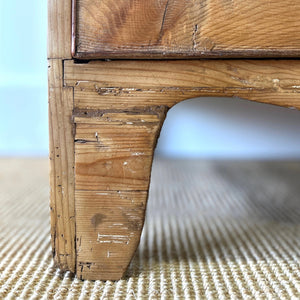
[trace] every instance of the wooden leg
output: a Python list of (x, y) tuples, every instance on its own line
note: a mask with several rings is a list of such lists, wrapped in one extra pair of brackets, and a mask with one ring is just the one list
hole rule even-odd
[(186, 99), (203, 96), (233, 96), (255, 101), (300, 109), (299, 91), (300, 81), (300, 60), (226, 60), (156, 61), (93, 61), (86, 63), (79, 63), (72, 60), (49, 59), (49, 104), (51, 183), (51, 222), (52, 244), (55, 261), (60, 268), (74, 272), (82, 279), (119, 279), (126, 269), (137, 247), (143, 225), (153, 153), (156, 141), (167, 110), (177, 103)]
[(121, 278), (132, 258), (138, 245), (143, 226), (154, 147), (165, 115), (165, 107), (155, 107), (144, 111), (130, 111), (125, 113), (116, 111), (97, 111), (79, 110), (74, 113), (74, 120), (76, 125), (75, 144), (75, 196), (77, 271), (77, 276), (81, 278), (109, 280), (115, 280)]

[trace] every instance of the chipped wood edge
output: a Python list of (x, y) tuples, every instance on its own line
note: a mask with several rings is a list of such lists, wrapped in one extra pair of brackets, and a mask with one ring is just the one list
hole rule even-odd
[[(100, 59), (135, 59), (142, 60), (149, 59), (149, 60), (153, 59), (157, 60), (166, 59), (178, 60), (179, 59), (222, 59), (226, 58), (231, 59), (243, 59), (252, 58), (256, 59), (261, 58), (298, 58), (300, 55), (300, 51), (295, 49), (279, 50), (267, 49), (269, 50), (261, 49), (245, 50), (241, 49), (233, 50), (223, 50), (220, 54), (220, 51), (213, 51), (205, 50), (190, 52), (192, 51), (184, 51), (180, 52), (178, 51), (170, 52), (172, 51), (167, 52), (159, 50), (156, 51), (152, 50), (151, 51), (147, 50), (133, 50), (129, 51), (125, 49), (123, 50), (105, 50), (94, 52), (78, 52), (74, 50), (73, 57), (77, 59), (85, 60)], [(76, 42), (73, 43), (76, 45)]]

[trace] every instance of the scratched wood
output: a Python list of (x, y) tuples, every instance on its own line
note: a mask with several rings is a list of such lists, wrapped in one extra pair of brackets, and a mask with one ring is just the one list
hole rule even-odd
[[(213, 0), (209, 1), (149, 0), (112, 1), (108, 0), (73, 0), (74, 12), (71, 17), (71, 0), (49, 0), (49, 40), (48, 44), (49, 72), (49, 102), (51, 238), (54, 260), (59, 268), (74, 272), (82, 279), (118, 279), (122, 277), (138, 245), (143, 225), (154, 149), (166, 112), (175, 104), (186, 99), (203, 96), (226, 96), (235, 97), (300, 109), (300, 60), (217, 60), (147, 61), (139, 60), (74, 62), (71, 58), (71, 45), (73, 54), (79, 58), (119, 57), (126, 58), (156, 58), (167, 57), (174, 58), (226, 56), (231, 57), (270, 56), (299, 56), (299, 1), (240, 0), (234, 1)], [(73, 24), (73, 39), (76, 43), (71, 44), (71, 20)]]
[(50, 173), (50, 205), (51, 227), (51, 240), (54, 259), (57, 265), (63, 270), (75, 271), (75, 226), (74, 189), (74, 145), (72, 116), (73, 104), (73, 88), (67, 87), (63, 87), (63, 64), (61, 59), (53, 59), (49, 61), (48, 73), (49, 83), (49, 143)]
[(94, 61), (83, 64), (75, 64), (71, 61), (66, 61), (64, 65), (64, 81), (66, 86), (74, 87), (74, 106), (80, 109), (127, 109), (142, 108), (153, 106), (166, 106), (170, 108), (175, 104), (186, 99), (203, 96), (218, 96), (239, 97), (250, 100), (294, 108), (299, 108), (300, 83), (300, 60), (193, 60), (171, 61)]
[(154, 148), (165, 114), (165, 107), (147, 110), (122, 112), (74, 110), (74, 121), (76, 125), (75, 146), (75, 189), (77, 260), (77, 274), (79, 278), (100, 279), (119, 279), (125, 271), (137, 247), (143, 226)]
[[(202, 96), (231, 96), (293, 108), (300, 109), (300, 60), (203, 60), (165, 61), (150, 60), (124, 61), (91, 61), (87, 63), (64, 61), (64, 88), (74, 88), (74, 98), (73, 121), (76, 127), (75, 140), (75, 191), (77, 276), (81, 278), (96, 279), (118, 279), (123, 275), (138, 244), (142, 228), (150, 176), (153, 153), (158, 135), (167, 110), (177, 103), (186, 99)], [(134, 219), (136, 227), (131, 226)]]
[(206, 1), (202, 0), (117, 0), (73, 0), (75, 5), (73, 14), (76, 19), (73, 28), (74, 37), (73, 42), (73, 55), (78, 58), (152, 58), (215, 57), (272, 57), (287, 56), (294, 57), (300, 55), (300, 36), (298, 32), (300, 27), (300, 0), (288, 0), (237, 0), (233, 1), (219, 0)]
[(76, 199), (77, 224), (76, 228), (77, 250), (77, 276), (80, 278), (87, 278), (92, 280), (103, 279), (119, 279), (126, 270), (129, 263), (139, 243), (141, 231), (143, 227), (147, 195), (147, 191), (84, 191), (78, 190), (75, 195)]
[(149, 183), (149, 176), (151, 168), (154, 145), (158, 130), (162, 123), (160, 111), (150, 116), (142, 112), (137, 115), (133, 115), (121, 113), (117, 114), (117, 120), (115, 114), (102, 112), (99, 124), (98, 119), (89, 117), (86, 124), (81, 117), (81, 123), (75, 118), (76, 127), (75, 146), (76, 174), (76, 189), (85, 190), (147, 190)]

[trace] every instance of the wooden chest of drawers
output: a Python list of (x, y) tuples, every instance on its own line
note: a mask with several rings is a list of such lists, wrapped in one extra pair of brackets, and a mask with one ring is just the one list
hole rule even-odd
[(168, 109), (177, 103), (190, 98), (204, 96), (229, 96), (300, 109), (300, 63), (298, 59), (300, 52), (300, 1), (231, 0), (123, 0), (49, 0), (49, 35), (48, 39), (49, 83), (49, 109), (51, 180), (51, 233), (54, 259), (60, 268), (74, 272), (82, 279), (119, 279), (125, 271), (138, 245), (143, 226), (154, 147)]

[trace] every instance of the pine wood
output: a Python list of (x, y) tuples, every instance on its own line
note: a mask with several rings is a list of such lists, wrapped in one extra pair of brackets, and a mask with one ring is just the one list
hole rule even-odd
[(293, 108), (299, 108), (300, 76), (300, 60), (219, 60), (143, 61), (93, 61), (83, 64), (66, 61), (64, 65), (64, 81), (66, 86), (74, 87), (74, 104), (76, 108), (101, 110), (114, 109), (144, 109), (155, 106), (165, 106), (169, 108), (175, 104), (186, 99), (204, 96), (221, 96), (236, 97)]
[(73, 99), (73, 88), (63, 87), (63, 64), (62, 60), (56, 59), (54, 60), (49, 60), (48, 74), (49, 80), (49, 131), (50, 147), (49, 151), (50, 165), (50, 204), (51, 226), (51, 239), (54, 259), (61, 269), (75, 271), (75, 218), (74, 195), (74, 141), (73, 134), (74, 126), (72, 121)]
[(74, 121), (76, 125), (75, 144), (75, 180), (76, 188), (75, 195), (76, 217), (77, 265), (77, 274), (80, 278), (99, 279), (119, 279), (125, 271), (137, 247), (143, 226), (154, 149), (157, 137), (165, 116), (165, 107), (140, 111), (102, 111), (74, 110)]
[(73, 55), (78, 58), (152, 58), (221, 57), (288, 57), (300, 56), (300, 35), (297, 31), (300, 27), (300, 1), (296, 0), (237, 0), (233, 1), (217, 0), (124, 0), (74, 0), (74, 15), (76, 19), (73, 29)]
[[(294, 1), (233, 1), (140, 1), (79, 0), (73, 3), (73, 10), (78, 13), (71, 15), (71, 0), (49, 0), (49, 41), (48, 45), (49, 77), (50, 182), (51, 238), (54, 260), (61, 269), (73, 271), (80, 279), (118, 279), (122, 277), (138, 245), (143, 226), (153, 155), (157, 139), (167, 111), (178, 102), (191, 98), (205, 96), (221, 96), (236, 97), (293, 108), (300, 109), (300, 59), (258, 60), (132, 60), (136, 58), (166, 57), (259, 56), (271, 57), (275, 55), (287, 57), (299, 54), (299, 3)], [(71, 26), (73, 21), (73, 39), (75, 29), (79, 30), (72, 50), (76, 57), (125, 57), (131, 60), (98, 61), (76, 61), (71, 58)], [(146, 37), (147, 46), (142, 47)]]
[(152, 162), (153, 150), (157, 135), (163, 121), (165, 107), (154, 110), (127, 113), (121, 112), (114, 113), (104, 111), (100, 113), (93, 111), (96, 116), (83, 118), (75, 118), (76, 129), (75, 142), (76, 190), (148, 190), (150, 170)]
[(58, 58), (62, 59), (71, 58), (71, 42), (72, 38), (71, 33), (72, 24), (71, 26), (72, 10), (72, 0), (48, 0), (48, 58)]
[(78, 190), (76, 193), (76, 210), (78, 215), (76, 229), (78, 258), (77, 259), (77, 273), (79, 278), (98, 279), (118, 279), (125, 271), (138, 245), (141, 231), (143, 227), (147, 195), (147, 191), (82, 191)]

